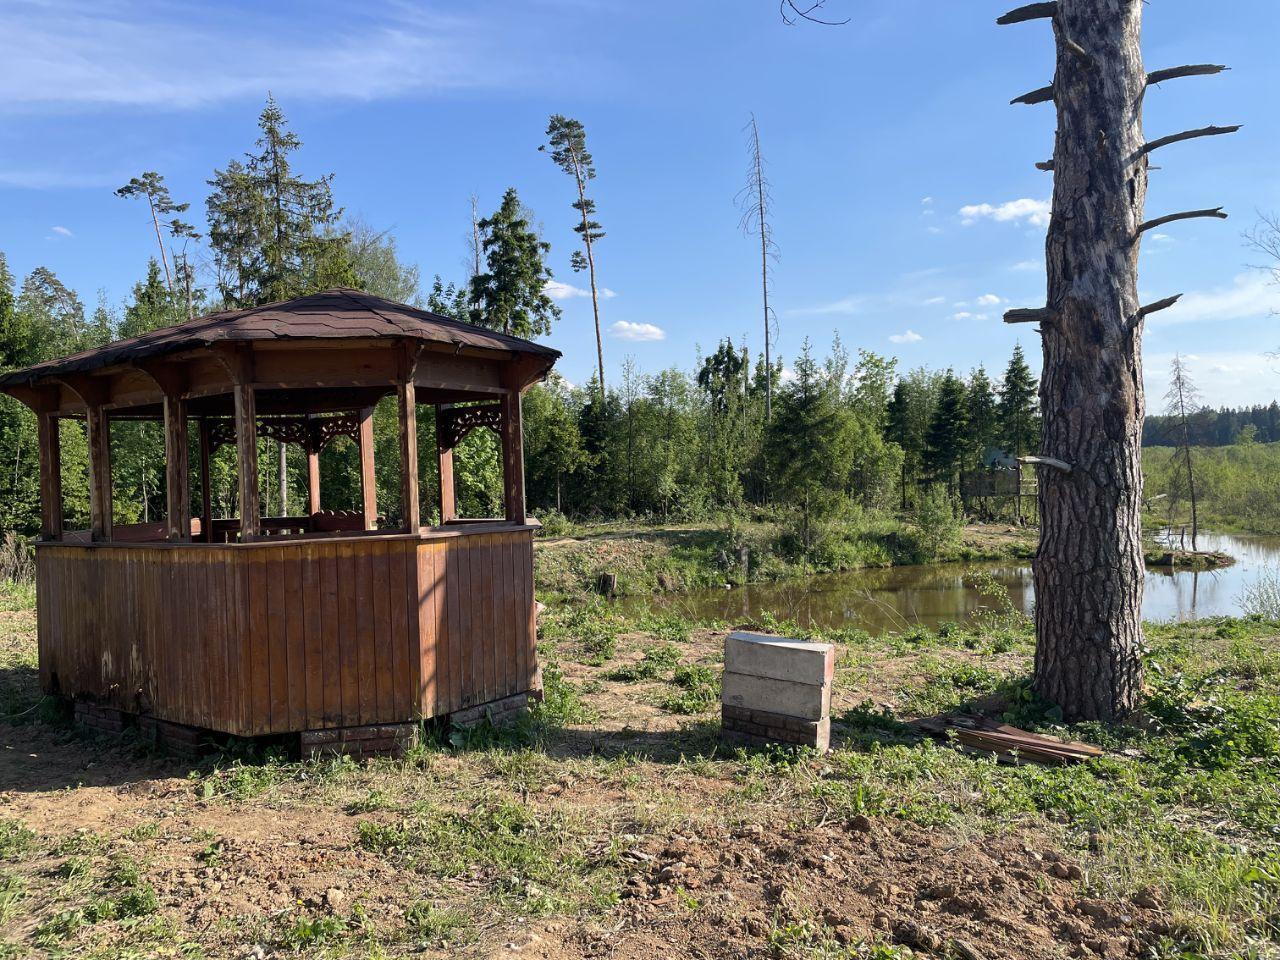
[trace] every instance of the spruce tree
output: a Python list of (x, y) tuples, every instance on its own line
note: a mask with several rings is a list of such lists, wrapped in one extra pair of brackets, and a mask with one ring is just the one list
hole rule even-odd
[(926, 434), (923, 460), (925, 470), (932, 481), (944, 484), (950, 494), (955, 493), (958, 474), (966, 452), (967, 427), (966, 394), (964, 383), (949, 369), (942, 380), (937, 403)]
[(208, 183), (213, 189), (208, 199), (209, 241), (213, 251), (220, 295), (231, 306), (251, 306), (287, 299), (334, 286), (355, 284), (356, 280), (346, 255), (347, 235), (337, 229), (343, 211), (332, 200), (332, 173), (310, 181), (295, 173), (292, 158), (302, 145), (298, 136), (287, 129), (287, 122), (275, 99), (270, 97), (257, 122), (261, 133), (254, 152), (246, 154), (245, 161), (232, 161)]
[(840, 387), (813, 358), (808, 339), (794, 365), (795, 376), (777, 395), (765, 439), (772, 491), (778, 499), (795, 504), (800, 510), (802, 546), (807, 557), (811, 552), (814, 544), (814, 522), (838, 510), (844, 491), (846, 472), (833, 467), (847, 463), (850, 438), (850, 414), (840, 399)]
[(148, 271), (146, 279), (135, 284), (132, 293), (132, 302), (125, 307), (124, 318), (119, 327), (118, 333), (121, 338), (133, 337), (159, 328), (171, 325), (174, 321), (173, 312), (173, 298), (160, 279), (160, 269), (155, 259), (151, 258), (148, 263)]
[(560, 318), (560, 310), (546, 293), (546, 286), (552, 275), (544, 260), (551, 247), (532, 230), (524, 213), (515, 188), (508, 188), (498, 211), (480, 223), (483, 233), (482, 243), (486, 270), (471, 280), (472, 322), (514, 336), (528, 338), (549, 334), (553, 321)]
[(998, 403), (994, 386), (981, 364), (970, 377), (966, 397), (967, 437), (969, 441), (968, 461), (972, 464), (980, 460), (987, 449), (998, 444), (1000, 429)]
[(1021, 346), (1017, 344), (1014, 349), (1001, 385), (999, 406), (1000, 438), (1008, 453), (1014, 456), (1022, 456), (1035, 452), (1039, 443), (1039, 428), (1036, 403), (1038, 384), (1025, 360)]
[(540, 150), (550, 149), (551, 158), (567, 174), (573, 177), (578, 198), (570, 205), (579, 215), (579, 220), (573, 228), (582, 240), (583, 250), (574, 252), (570, 263), (575, 272), (586, 270), (589, 274), (597, 348), (599, 390), (603, 399), (605, 388), (602, 339), (594, 244), (605, 236), (602, 226), (593, 219), (596, 213), (595, 201), (588, 196), (586, 190), (588, 182), (597, 176), (593, 159), (586, 146), (585, 129), (580, 121), (557, 114), (550, 118), (546, 134), (548, 141)]

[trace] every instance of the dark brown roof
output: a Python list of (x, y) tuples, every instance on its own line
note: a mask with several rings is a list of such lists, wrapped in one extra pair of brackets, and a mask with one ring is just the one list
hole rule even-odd
[(0, 387), (29, 383), (41, 378), (88, 371), (228, 341), (400, 337), (520, 354), (545, 356), (549, 365), (562, 354), (552, 348), (348, 288), (337, 288), (307, 296), (246, 309), (223, 311), (17, 371), (0, 377)]

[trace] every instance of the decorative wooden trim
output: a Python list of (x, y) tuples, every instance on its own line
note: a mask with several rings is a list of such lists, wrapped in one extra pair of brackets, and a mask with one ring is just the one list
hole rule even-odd
[(452, 450), (473, 430), (482, 427), (486, 427), (501, 435), (503, 418), (503, 403), (499, 402), (462, 407), (457, 406), (441, 407), (437, 419), (438, 443), (442, 448)]
[[(285, 443), (301, 446), (308, 454), (321, 452), (340, 437), (347, 437), (358, 444), (360, 439), (360, 415), (355, 413), (322, 416), (298, 417), (277, 416), (256, 418), (256, 432), (258, 436)], [(235, 423), (231, 418), (209, 417), (211, 450), (215, 451), (222, 446), (236, 443)]]

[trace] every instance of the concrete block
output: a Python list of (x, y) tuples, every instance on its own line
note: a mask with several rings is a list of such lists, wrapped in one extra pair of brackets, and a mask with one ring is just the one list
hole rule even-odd
[(725, 669), (722, 687), (722, 704), (752, 710), (757, 710), (815, 721), (821, 720), (829, 715), (831, 688), (829, 683), (820, 685), (742, 674)]
[(830, 685), (834, 674), (834, 646), (826, 643), (815, 643), (746, 632), (736, 632), (727, 636), (725, 650), (725, 671), (751, 676), (814, 685)]

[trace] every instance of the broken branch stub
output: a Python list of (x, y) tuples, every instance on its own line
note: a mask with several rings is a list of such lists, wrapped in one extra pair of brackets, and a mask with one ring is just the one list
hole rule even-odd
[(1207, 218), (1228, 219), (1228, 215), (1224, 212), (1222, 207), (1209, 209), (1180, 212), (1146, 221), (1139, 226), (1137, 231), (1138, 235), (1150, 230), (1172, 222), (1196, 218)]
[(996, 22), (1000, 25), (1010, 25), (1039, 19), (1054, 18), (1059, 10), (1057, 0), (1051, 2), (1042, 2), (1029, 4), (1015, 9), (998, 18)]
[(1146, 143), (1141, 150), (1141, 155), (1147, 155), (1155, 150), (1171, 144), (1202, 137), (1223, 135), (1233, 133), (1241, 129), (1242, 125), (1232, 125), (1220, 127), (1212, 126), (1186, 131), (1168, 136)]
[(1057, 318), (1057, 311), (1047, 308), (1020, 308), (1007, 311), (1004, 315), (1004, 322), (1009, 324), (1026, 323), (1035, 323), (1048, 324)]

